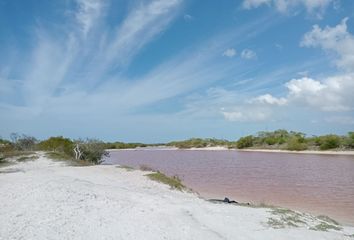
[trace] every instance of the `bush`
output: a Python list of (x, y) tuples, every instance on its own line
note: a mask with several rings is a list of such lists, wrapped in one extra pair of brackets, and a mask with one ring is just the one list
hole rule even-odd
[(241, 149), (251, 147), (253, 146), (254, 139), (253, 136), (249, 135), (251, 136), (241, 137), (236, 143), (236, 145), (238, 149)]
[(341, 142), (341, 138), (339, 136), (335, 135), (328, 135), (320, 137), (320, 148), (321, 150), (325, 150), (337, 148), (340, 146)]
[(69, 138), (65, 138), (61, 136), (57, 136), (59, 137), (50, 137), (49, 139), (42, 141), (38, 144), (38, 148), (41, 150), (47, 151), (58, 152), (64, 153), (69, 156), (73, 156), (74, 154), (73, 150), (74, 146), (74, 144)]
[(21, 135), (17, 133), (12, 133), (11, 135), (12, 143), (14, 147), (16, 150), (25, 151), (31, 151), (35, 150), (36, 144), (38, 142), (36, 138), (23, 134)]
[(354, 147), (354, 132), (349, 132), (348, 135), (345, 140), (345, 147), (350, 148), (348, 149), (353, 149)]
[(307, 149), (307, 145), (302, 138), (294, 137), (292, 137), (288, 140), (286, 149), (288, 150), (295, 151), (300, 151), (305, 150)]
[(264, 142), (269, 145), (273, 145), (277, 143), (278, 141), (278, 139), (274, 137), (268, 137), (264, 139)]
[(95, 164), (99, 164), (103, 162), (102, 161), (103, 156), (109, 156), (109, 152), (106, 151), (106, 144), (103, 142), (99, 140), (93, 139), (88, 139), (84, 141), (80, 140), (76, 143), (79, 147), (81, 154), (81, 159)]

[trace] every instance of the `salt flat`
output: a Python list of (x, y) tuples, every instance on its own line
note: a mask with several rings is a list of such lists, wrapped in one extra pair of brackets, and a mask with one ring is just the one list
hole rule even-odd
[(354, 227), (344, 227), (340, 230), (316, 231), (308, 228), (321, 223), (311, 217), (307, 217), (308, 222), (300, 227), (293, 227), (275, 228), (269, 225), (269, 220), (278, 217), (273, 215), (271, 209), (245, 207), (228, 204), (217, 204), (206, 201), (200, 198), (195, 194), (171, 190), (168, 186), (149, 180), (142, 171), (130, 171), (110, 165), (103, 165), (84, 167), (67, 166), (62, 162), (51, 161), (45, 157), (43, 153), (37, 153), (41, 156), (38, 160), (19, 163), (0, 169), (0, 239), (177, 239), (308, 239), (353, 239)]

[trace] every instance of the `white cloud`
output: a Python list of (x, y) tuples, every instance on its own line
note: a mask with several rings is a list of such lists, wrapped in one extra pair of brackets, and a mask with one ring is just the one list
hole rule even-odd
[(281, 106), (287, 104), (287, 99), (283, 98), (277, 98), (269, 94), (265, 94), (257, 97), (251, 100), (251, 102), (259, 103), (264, 104), (277, 105)]
[(284, 48), (283, 45), (282, 45), (278, 43), (276, 43), (275, 46), (278, 50), (282, 50)]
[(225, 50), (222, 55), (230, 58), (234, 57), (236, 54), (236, 50), (233, 48), (229, 48)]
[(191, 15), (187, 14), (186, 13), (183, 17), (183, 19), (187, 22), (194, 20), (193, 19), (193, 17)]
[(287, 83), (286, 82), (286, 86), (289, 90), (289, 93), (294, 96), (299, 96), (309, 94), (309, 95), (313, 95), (318, 93), (326, 87), (323, 83), (322, 85), (319, 81), (314, 80), (310, 78), (304, 77), (305, 78), (297, 79), (293, 79)]
[(354, 88), (354, 36), (347, 31), (347, 18), (344, 18), (341, 23), (334, 27), (330, 27), (328, 26), (322, 29), (317, 25), (313, 26), (313, 30), (305, 34), (300, 44), (302, 47), (319, 47), (326, 51), (334, 52), (337, 56), (334, 60), (339, 68), (347, 71), (348, 72), (321, 79), (323, 80), (316, 80), (307, 76), (308, 72), (299, 73), (305, 77), (291, 80), (285, 84), (288, 91), (286, 99), (288, 103), (311, 107), (317, 110), (326, 111), (335, 111), (339, 112), (344, 111), (350, 111), (354, 110), (354, 95), (351, 93)]
[(312, 31), (305, 34), (299, 46), (306, 47), (319, 47), (326, 51), (333, 52), (339, 57), (335, 62), (339, 68), (354, 72), (354, 36), (347, 31), (347, 22), (348, 18), (344, 18), (341, 23), (334, 27), (327, 26), (322, 30), (318, 25), (314, 25)]
[(276, 98), (268, 94), (257, 97), (252, 100), (273, 105), (280, 105), (288, 104), (313, 108), (317, 111), (340, 112), (350, 111), (354, 110), (354, 95), (351, 93), (354, 88), (354, 75), (344, 75), (340, 76), (337, 76), (326, 78), (323, 82), (306, 77), (298, 79), (292, 79), (284, 85), (288, 88), (287, 98)]
[(308, 13), (317, 15), (317, 17), (321, 17), (321, 16), (330, 3), (334, 1), (335, 0), (244, 0), (243, 3), (243, 7), (246, 9), (250, 9), (259, 7), (263, 5), (268, 5), (268, 6), (276, 8), (276, 10), (282, 13), (287, 13), (291, 10), (300, 6), (306, 7), (305, 8)]
[(241, 54), (241, 56), (243, 59), (252, 60), (250, 59), (255, 59), (257, 58), (257, 54), (252, 50), (248, 49), (244, 49)]
[(99, 17), (100, 16), (104, 1), (98, 0), (77, 0), (77, 2), (79, 9), (76, 13), (76, 16), (77, 20), (81, 26), (82, 31), (85, 37), (87, 35)]
[(229, 121), (240, 122), (259, 122), (267, 120), (269, 120), (270, 116), (270, 112), (266, 111), (265, 110), (265, 109), (256, 108), (250, 109), (252, 108), (248, 108), (246, 109), (226, 111), (222, 111), (222, 113), (225, 119)]
[(259, 7), (264, 4), (270, 5), (272, 1), (270, 0), (244, 0), (243, 3), (243, 7), (247, 9), (255, 8)]

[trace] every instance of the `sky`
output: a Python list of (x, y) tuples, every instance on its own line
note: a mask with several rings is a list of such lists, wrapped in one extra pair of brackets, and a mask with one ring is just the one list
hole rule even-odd
[(0, 0), (0, 136), (8, 138), (12, 131), (34, 136), (40, 139), (60, 135), (72, 138), (97, 138), (108, 141), (161, 142), (197, 137), (234, 140), (245, 135), (277, 129), (300, 131), (310, 135), (331, 134), (345, 134), (354, 129), (354, 1), (347, 0), (127, 0)]

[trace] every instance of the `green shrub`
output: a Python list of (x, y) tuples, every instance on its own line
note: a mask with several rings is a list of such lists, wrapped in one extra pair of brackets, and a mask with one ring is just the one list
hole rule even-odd
[(278, 141), (278, 139), (274, 137), (268, 137), (264, 139), (264, 142), (269, 145), (273, 145), (277, 143)]
[(65, 154), (69, 156), (73, 156), (74, 152), (73, 153), (74, 144), (69, 138), (65, 138), (61, 136), (57, 136), (59, 137), (50, 137), (49, 139), (42, 141), (38, 144), (38, 148), (41, 150), (55, 152), (60, 152)]
[(307, 145), (302, 138), (294, 137), (292, 137), (288, 140), (286, 149), (288, 150), (295, 151), (300, 151), (305, 150), (307, 149)]
[(351, 149), (353, 149), (354, 147), (354, 132), (349, 132), (346, 138), (345, 139), (345, 147)]
[(88, 139), (84, 141), (80, 140), (76, 143), (79, 147), (82, 154), (80, 159), (90, 162), (94, 164), (99, 164), (102, 162), (102, 158), (105, 156), (109, 156), (109, 152), (106, 151), (106, 144), (103, 142), (99, 140), (93, 139)]
[(241, 137), (236, 143), (237, 148), (240, 149), (251, 147), (253, 146), (254, 139), (253, 136), (247, 136), (245, 137)]
[(320, 148), (321, 150), (325, 150), (337, 148), (340, 146), (341, 142), (341, 138), (339, 136), (335, 135), (328, 135), (320, 137)]

